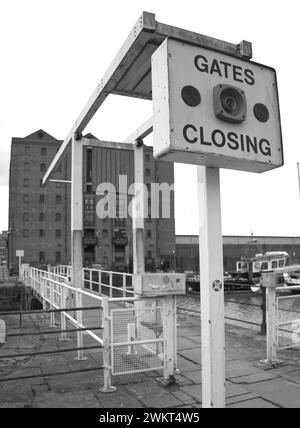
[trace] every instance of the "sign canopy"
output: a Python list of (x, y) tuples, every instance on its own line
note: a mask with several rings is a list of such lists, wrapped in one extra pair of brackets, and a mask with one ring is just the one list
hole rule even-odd
[(167, 39), (152, 56), (152, 84), (154, 116), (153, 121), (154, 143), (154, 156), (161, 160), (256, 172), (263, 172), (283, 165), (283, 154), (276, 74), (275, 70), (269, 67), (189, 44), (170, 39)]

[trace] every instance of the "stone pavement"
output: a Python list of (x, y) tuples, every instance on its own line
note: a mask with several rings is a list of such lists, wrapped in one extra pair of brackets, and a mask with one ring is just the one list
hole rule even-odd
[[(118, 376), (113, 376), (113, 383), (117, 388), (117, 392), (110, 394), (104, 394), (98, 391), (103, 381), (103, 371), (93, 371), (45, 378), (44, 373), (89, 368), (102, 365), (101, 351), (89, 351), (87, 361), (76, 361), (74, 352), (54, 355), (18, 358), (7, 360), (0, 360), (0, 378), (39, 375), (31, 379), (0, 382), (0, 408), (8, 407), (93, 408), (201, 408), (201, 340), (199, 319), (186, 315), (178, 315), (178, 365), (181, 373), (177, 377), (177, 384), (167, 387), (163, 386), (157, 379), (162, 373), (156, 372)], [(265, 355), (265, 338), (252, 331), (233, 326), (226, 326), (226, 378), (227, 382), (226, 395), (227, 408), (285, 408), (300, 407), (300, 352), (296, 350), (288, 351), (281, 355), (285, 363), (277, 369), (271, 369), (259, 362)], [(75, 346), (74, 336), (69, 342), (61, 342), (55, 334), (50, 336), (11, 337), (5, 345), (0, 348), (0, 354), (63, 348)], [(31, 316), (23, 325), (23, 331), (39, 327), (48, 327), (41, 319)], [(19, 331), (19, 318), (6, 317), (8, 331)], [(87, 337), (86, 344), (92, 344)]]

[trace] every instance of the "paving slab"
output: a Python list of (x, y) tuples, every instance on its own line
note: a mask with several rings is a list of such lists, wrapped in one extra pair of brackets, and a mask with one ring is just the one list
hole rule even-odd
[(226, 399), (226, 407), (232, 404), (239, 403), (254, 399), (254, 398), (258, 398), (258, 396), (256, 394), (247, 392), (249, 393), (245, 394), (239, 395), (233, 397), (227, 398)]
[(41, 408), (100, 408), (99, 404), (95, 397), (91, 392), (83, 391), (71, 391), (73, 392), (63, 393), (52, 392), (42, 393), (37, 395), (34, 400), (34, 406)]
[(195, 342), (195, 341), (185, 337), (179, 337), (177, 341), (177, 347), (178, 351), (190, 349), (197, 348), (197, 347), (200, 349), (199, 345), (196, 343)]
[(288, 408), (300, 408), (300, 385), (295, 384), (282, 378), (278, 379), (247, 385), (247, 389), (253, 392), (267, 400), (272, 403), (281, 407)]
[(231, 404), (225, 407), (230, 408), (277, 408), (279, 407), (261, 398), (255, 398), (253, 399), (247, 400), (242, 402)]
[(195, 384), (201, 384), (202, 382), (202, 372), (200, 369), (199, 371), (185, 372), (184, 372), (183, 376), (191, 381)]
[(168, 389), (161, 386), (154, 380), (149, 380), (139, 384), (133, 385), (126, 387), (127, 390), (131, 396), (134, 396), (140, 401), (147, 407), (151, 407), (158, 408), (179, 406), (182, 404), (179, 400), (168, 391)]
[(247, 394), (250, 392), (246, 389), (228, 382), (226, 384), (226, 398), (230, 398), (243, 395), (243, 394)]
[(202, 389), (200, 385), (188, 385), (190, 386), (185, 386), (179, 389), (181, 390), (181, 391), (190, 396), (195, 400), (200, 403), (202, 402)]
[(114, 393), (103, 393), (99, 391), (94, 392), (94, 397), (95, 396), (99, 405), (99, 408), (142, 408), (143, 406), (141, 402), (135, 397), (128, 393), (127, 389), (122, 389), (122, 390), (118, 388)]
[(236, 378), (247, 375), (254, 374), (261, 372), (261, 369), (258, 368), (253, 366), (250, 362), (243, 360), (236, 360), (232, 361), (227, 361), (226, 364), (226, 378), (231, 379)]
[(251, 384), (264, 381), (275, 379), (279, 377), (277, 374), (268, 372), (269, 371), (264, 371), (240, 377), (234, 377), (236, 378), (230, 380), (235, 383), (240, 384)]
[(185, 358), (178, 355), (178, 367), (181, 372), (181, 373), (193, 371), (197, 371), (200, 369), (199, 364), (197, 364)]
[(200, 348), (196, 348), (194, 349), (182, 350), (178, 352), (178, 356), (179, 355), (199, 365), (201, 364), (201, 350)]

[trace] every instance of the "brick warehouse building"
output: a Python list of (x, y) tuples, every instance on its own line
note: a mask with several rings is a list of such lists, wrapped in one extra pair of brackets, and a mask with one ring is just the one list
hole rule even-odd
[[(45, 188), (41, 184), (42, 178), (62, 142), (40, 129), (24, 138), (13, 138), (11, 148), (9, 195), (9, 267), (17, 267), (16, 250), (24, 250), (23, 262), (38, 266), (61, 264), (69, 264), (71, 259), (70, 248), (70, 184), (50, 182)], [(134, 181), (134, 154), (132, 145), (123, 143), (101, 142), (89, 133), (90, 145), (84, 147), (83, 158), (83, 255), (85, 265), (98, 264), (107, 269), (126, 269), (132, 265), (132, 218), (99, 219), (95, 212), (98, 200), (96, 189), (99, 184), (105, 182), (113, 183), (118, 191), (118, 175), (127, 175), (128, 186)], [(174, 196), (172, 192), (171, 197), (171, 219), (156, 219), (146, 218), (145, 223), (145, 261), (147, 269), (152, 269), (163, 260), (167, 260), (172, 268), (174, 257), (175, 245)], [(173, 164), (156, 161), (153, 157), (151, 147), (145, 146), (145, 173), (144, 180), (148, 187), (152, 182), (174, 184)], [(52, 179), (58, 180), (70, 180), (71, 172), (70, 153), (67, 153)], [(150, 197), (148, 203), (149, 207), (151, 203)], [(117, 211), (122, 208), (117, 206)]]

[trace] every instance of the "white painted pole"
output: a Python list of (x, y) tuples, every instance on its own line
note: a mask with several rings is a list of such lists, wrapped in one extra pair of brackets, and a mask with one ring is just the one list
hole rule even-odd
[(276, 314), (277, 316), (276, 293), (276, 287), (266, 287), (266, 305), (267, 327), (267, 363), (271, 364), (275, 364), (278, 362), (277, 357), (277, 330), (276, 332), (277, 319)]
[[(79, 289), (83, 289), (83, 279), (82, 281), (83, 269), (82, 242), (83, 218), (83, 201), (82, 190), (83, 168), (83, 146), (81, 140), (76, 140), (74, 135), (72, 141), (72, 155), (71, 202), (71, 247), (72, 269), (72, 286)], [(81, 347), (83, 343), (83, 332), (77, 332), (77, 343), (78, 347)], [(73, 304), (80, 305), (81, 301), (81, 295), (76, 292), (73, 300)], [(77, 311), (76, 316), (78, 327), (82, 325), (82, 311)], [(77, 359), (84, 359), (83, 355), (83, 351), (78, 351)]]
[[(145, 213), (144, 206), (145, 202), (144, 198), (144, 194), (142, 191), (142, 195), (139, 199), (141, 205), (139, 211), (137, 208), (136, 201), (134, 198), (133, 205), (133, 270), (134, 274), (140, 274), (145, 272), (144, 251), (144, 211)], [(134, 147), (134, 173), (135, 183), (144, 183), (144, 148), (143, 143), (139, 141)]]
[(221, 218), (220, 188), (219, 169), (208, 167), (198, 167), (199, 221), (200, 276), (201, 302), (201, 330), (202, 352), (202, 404), (203, 408), (225, 408), (225, 329), (224, 306), (223, 265), (222, 235)]

